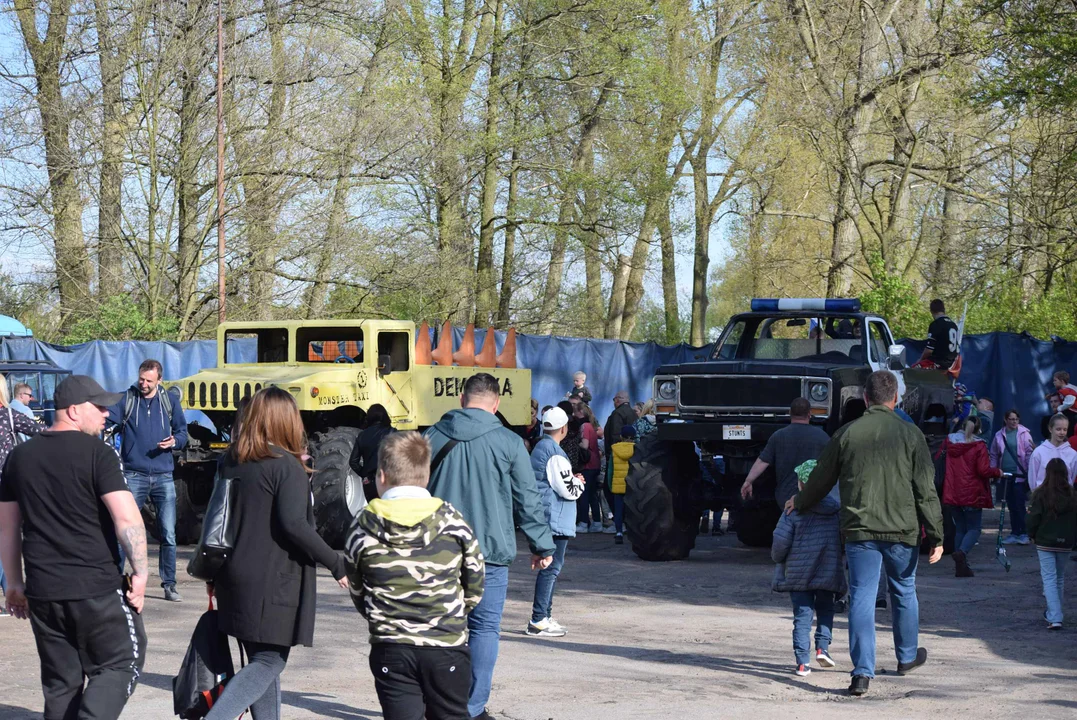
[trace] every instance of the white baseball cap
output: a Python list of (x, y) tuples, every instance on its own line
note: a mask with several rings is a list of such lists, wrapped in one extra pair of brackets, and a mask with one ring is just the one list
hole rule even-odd
[(558, 407), (553, 407), (544, 413), (542, 420), (544, 430), (557, 430), (568, 424), (568, 417), (564, 410)]

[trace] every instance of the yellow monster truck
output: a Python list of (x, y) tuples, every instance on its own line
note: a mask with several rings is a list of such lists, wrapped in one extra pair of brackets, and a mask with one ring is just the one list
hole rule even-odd
[(515, 333), (510, 330), (500, 356), (496, 354), (492, 330), (481, 352), (475, 353), (474, 327), (469, 326), (457, 351), (453, 352), (450, 325), (444, 325), (437, 349), (433, 348), (426, 322), (417, 330), (412, 322), (386, 320), (329, 320), (321, 321), (235, 322), (221, 324), (218, 331), (217, 367), (165, 384), (181, 391), (184, 408), (203, 412), (215, 426), (215, 430), (193, 421), (189, 426), (189, 445), (176, 453), (177, 538), (182, 544), (198, 541), (203, 513), (211, 491), (217, 459), (228, 446), (237, 403), (265, 386), (275, 385), (291, 393), (299, 406), (309, 440), (314, 469), (312, 488), (318, 532), (334, 547), (341, 547), (352, 517), (366, 504), (360, 478), (349, 467), (349, 456), (368, 409), (375, 402), (386, 408), (396, 429), (423, 429), (435, 423), (446, 412), (459, 406), (464, 382), (476, 372), (487, 372), (497, 377), (502, 395), (499, 414), (507, 426), (525, 426), (530, 423), (531, 370), (515, 368)]

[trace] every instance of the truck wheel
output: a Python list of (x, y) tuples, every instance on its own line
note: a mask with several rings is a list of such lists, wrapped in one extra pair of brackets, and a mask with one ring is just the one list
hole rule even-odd
[[(203, 520), (209, 496), (205, 496), (201, 505), (195, 501), (193, 489), (182, 474), (177, 473), (175, 477), (176, 499), (176, 539), (177, 545), (187, 545), (196, 544), (200, 539)], [(212, 478), (210, 484), (210, 493), (212, 489)]]
[(325, 432), (317, 433), (311, 445), (314, 469), (312, 488), (316, 526), (321, 537), (334, 549), (342, 548), (346, 539), (346, 534), (354, 517), (366, 504), (361, 478), (352, 471), (349, 464), (350, 455), (359, 432), (357, 428), (343, 426), (329, 428)]
[[(216, 466), (215, 462), (178, 465), (173, 475), (176, 495), (176, 517), (175, 534), (177, 546), (197, 544), (201, 535), (202, 523), (213, 485)], [(156, 542), (160, 542), (157, 521), (157, 509), (152, 500), (147, 499), (141, 511), (143, 521), (149, 536)]]
[(662, 443), (652, 434), (644, 437), (637, 446), (634, 456), (630, 462), (625, 499), (625, 530), (633, 550), (641, 559), (652, 561), (685, 560), (694, 546), (701, 516), (702, 492), (698, 458), (691, 443)]
[(781, 511), (773, 500), (743, 507), (738, 510), (736, 530), (738, 541), (749, 547), (770, 547), (773, 540), (773, 531), (780, 517)]

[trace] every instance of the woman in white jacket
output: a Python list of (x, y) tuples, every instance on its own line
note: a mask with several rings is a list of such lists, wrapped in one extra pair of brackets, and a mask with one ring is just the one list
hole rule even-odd
[(1056, 458), (1060, 459), (1066, 464), (1068, 479), (1072, 486), (1077, 476), (1077, 452), (1068, 442), (1067, 437), (1069, 420), (1063, 414), (1057, 414), (1051, 418), (1048, 426), (1050, 435), (1033, 453), (1029, 461), (1028, 474), (1029, 490), (1033, 491), (1043, 483), (1046, 467), (1049, 461)]

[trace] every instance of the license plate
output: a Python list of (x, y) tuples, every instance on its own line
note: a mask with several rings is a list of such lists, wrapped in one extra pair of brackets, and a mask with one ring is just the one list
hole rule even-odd
[(747, 425), (725, 425), (723, 428), (723, 440), (751, 440), (751, 428)]

